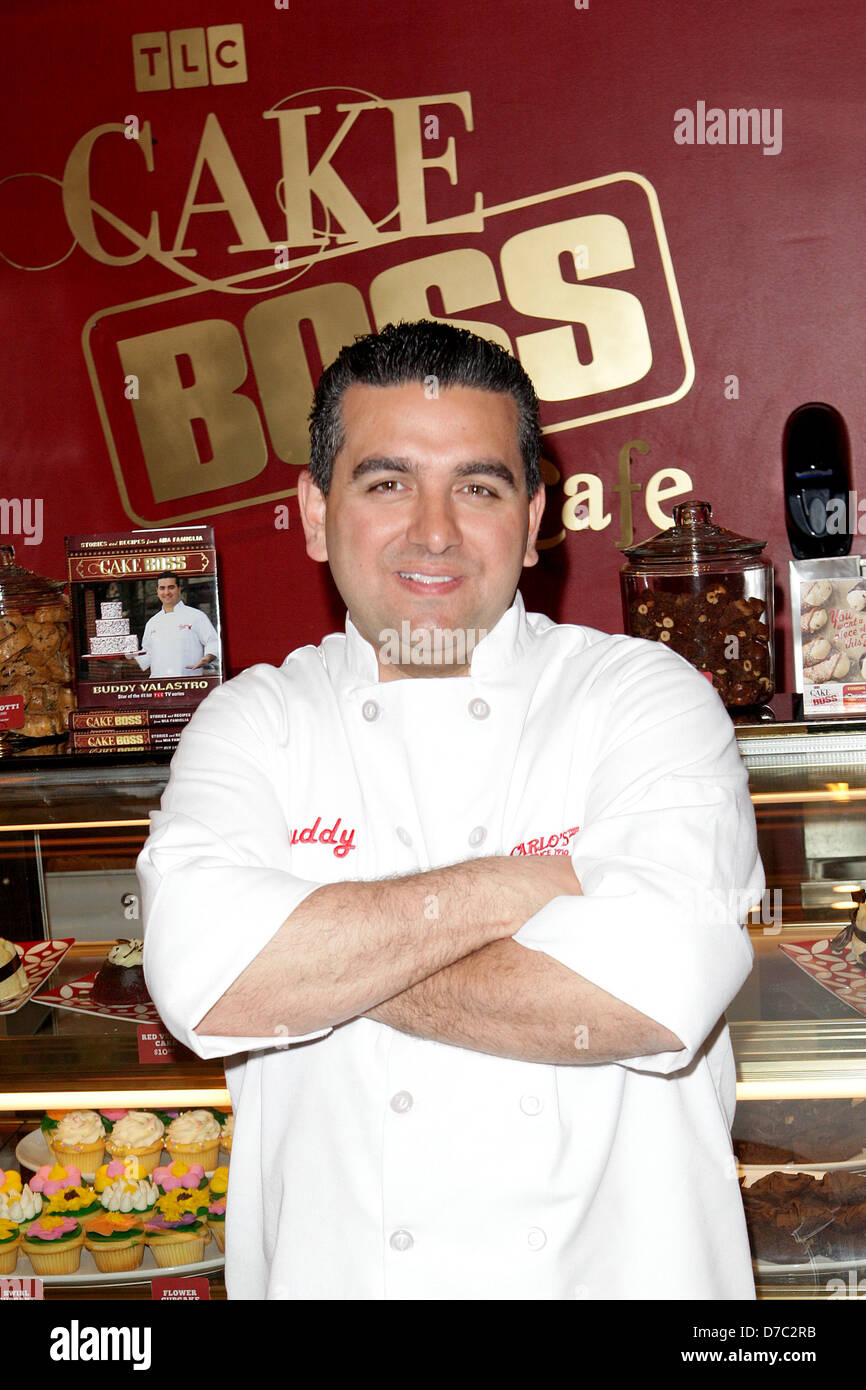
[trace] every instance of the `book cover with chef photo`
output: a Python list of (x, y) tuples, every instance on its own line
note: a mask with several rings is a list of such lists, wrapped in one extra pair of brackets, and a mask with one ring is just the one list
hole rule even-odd
[[(110, 747), (133, 746), (132, 733), (142, 746), (179, 739), (180, 728), (207, 693), (224, 679), (216, 554), (212, 527), (191, 526), (65, 538), (73, 618), (75, 667), (79, 711), (99, 711), (99, 724), (80, 728), (81, 714), (70, 736), (92, 752), (101, 736)], [(141, 727), (129, 727), (128, 713), (137, 711)], [(163, 711), (174, 711), (169, 725), (164, 726)]]
[(804, 715), (813, 716), (862, 713), (866, 707), (866, 578), (860, 574), (860, 556), (818, 561), (792, 562), (791, 587), (797, 686), (803, 693)]

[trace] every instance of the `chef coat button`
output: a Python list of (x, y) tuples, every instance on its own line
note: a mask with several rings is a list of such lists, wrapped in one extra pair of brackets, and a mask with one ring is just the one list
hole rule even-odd
[(362, 707), (362, 714), (365, 720), (369, 722), (373, 722), (378, 718), (381, 711), (377, 703), (373, 700), (366, 700)]
[(410, 1249), (414, 1243), (411, 1233), (405, 1230), (396, 1230), (390, 1237), (389, 1244), (393, 1249), (401, 1252)]
[(392, 1110), (398, 1113), (404, 1113), (412, 1108), (413, 1102), (413, 1096), (409, 1092), (404, 1090), (396, 1093), (391, 1099), (390, 1103)]
[(543, 1109), (543, 1103), (540, 1097), (532, 1095), (523, 1095), (520, 1100), (520, 1109), (527, 1115), (536, 1115)]
[(412, 838), (408, 831), (403, 826), (398, 826), (396, 829), (396, 834), (399, 839), (405, 846), (410, 847), (412, 846)]
[(531, 1228), (528, 1233), (527, 1238), (527, 1242), (531, 1250), (539, 1250), (543, 1248), (546, 1243), (547, 1239), (546, 1233), (540, 1228)]
[(474, 848), (480, 846), (486, 838), (487, 834), (486, 828), (482, 826), (478, 826), (472, 830), (469, 836), (469, 845)]
[(476, 698), (471, 701), (469, 705), (469, 712), (474, 719), (481, 720), (486, 719), (490, 712), (490, 707), (487, 702), (480, 698)]

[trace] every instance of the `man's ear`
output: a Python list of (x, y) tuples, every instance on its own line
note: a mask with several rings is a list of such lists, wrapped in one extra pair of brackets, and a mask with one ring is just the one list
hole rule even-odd
[(306, 548), (308, 556), (317, 561), (324, 562), (328, 560), (325, 530), (326, 499), (320, 488), (314, 482), (308, 470), (303, 470), (298, 477), (298, 489), (297, 493), (301, 520), (306, 539)]
[(523, 567), (531, 567), (538, 563), (539, 558), (536, 543), (539, 530), (544, 511), (546, 499), (546, 491), (544, 483), (540, 483), (539, 488), (529, 502), (529, 527), (523, 562)]

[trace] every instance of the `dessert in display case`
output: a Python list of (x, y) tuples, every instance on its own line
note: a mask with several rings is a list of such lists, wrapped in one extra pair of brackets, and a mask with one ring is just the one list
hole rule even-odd
[(224, 1228), (232, 1133), (230, 1102), (221, 1063), (201, 1061), (167, 1034), (147, 992), (141, 964), (141, 926), (135, 861), (166, 780), (169, 759), (128, 758), (109, 763), (70, 753), (4, 762), (0, 785), (0, 849), (5, 867), (0, 888), (0, 960), (10, 963), (0, 985), (0, 1279), (40, 1282), (43, 1299), (114, 1298), (149, 1299), (158, 1295), (224, 1298)]
[[(166, 1035), (141, 977), (139, 901), (134, 863), (168, 775), (168, 756), (98, 760), (71, 755), (0, 762), (0, 852), (3, 863), (0, 1021), (0, 1278), (41, 1279), (44, 1298), (150, 1298), (155, 1278), (207, 1278), (212, 1297), (224, 1297), (224, 1224), (233, 1121), (221, 1063), (198, 1059)], [(850, 1298), (866, 1271), (866, 720), (807, 722), (792, 717), (792, 697), (777, 696), (771, 708), (737, 716), (738, 742), (749, 776), (768, 888), (749, 916), (755, 968), (728, 1013), (737, 1067), (738, 1096), (731, 1177), (742, 1189), (759, 1299)]]

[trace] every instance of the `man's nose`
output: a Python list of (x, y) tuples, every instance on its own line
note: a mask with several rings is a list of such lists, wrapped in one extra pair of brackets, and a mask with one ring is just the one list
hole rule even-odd
[(407, 532), (407, 539), (413, 544), (424, 547), (429, 553), (437, 553), (459, 544), (462, 538), (458, 523), (453, 500), (450, 495), (444, 496), (440, 494), (420, 491), (416, 498)]

